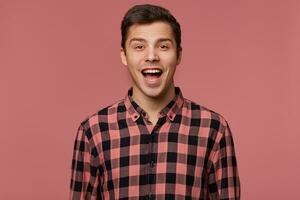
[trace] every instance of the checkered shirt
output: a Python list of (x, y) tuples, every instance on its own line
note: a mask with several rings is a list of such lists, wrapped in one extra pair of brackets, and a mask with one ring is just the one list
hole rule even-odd
[(156, 125), (152, 125), (146, 112), (132, 100), (132, 88), (128, 89), (128, 93), (124, 99), (102, 109), (83, 120), (78, 129), (75, 141), (71, 170), (70, 199), (106, 199), (173, 199), (230, 200), (240, 199), (240, 184), (232, 134), (227, 122), (220, 114), (184, 98), (179, 87), (175, 87), (175, 98), (159, 113), (159, 118)]

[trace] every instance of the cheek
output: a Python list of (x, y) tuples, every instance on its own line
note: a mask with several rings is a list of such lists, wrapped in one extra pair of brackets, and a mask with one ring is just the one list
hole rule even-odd
[(164, 54), (161, 55), (164, 60), (170, 63), (177, 63), (177, 56), (175, 51), (173, 52), (168, 52)]
[(171, 70), (175, 69), (177, 65), (177, 57), (175, 56), (171, 56), (167, 58), (166, 63)]
[(134, 75), (135, 73), (135, 71), (132, 65), (129, 64), (128, 66), (128, 70), (131, 75)]
[(128, 66), (128, 70), (131, 76), (134, 77), (138, 77), (139, 72), (138, 69), (137, 65), (133, 63), (130, 63), (129, 61)]
[(141, 62), (143, 57), (142, 56), (141, 54), (130, 54), (129, 56), (128, 54), (128, 58), (127, 60), (128, 64), (130, 64), (134, 66), (134, 67), (138, 67), (138, 66)]

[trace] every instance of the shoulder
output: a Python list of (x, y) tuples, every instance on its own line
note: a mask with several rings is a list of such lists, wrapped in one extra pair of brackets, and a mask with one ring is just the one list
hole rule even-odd
[(90, 129), (94, 127), (94, 129), (103, 129), (104, 132), (107, 128), (108, 130), (108, 123), (109, 119), (117, 115), (117, 113), (121, 113), (126, 111), (126, 108), (124, 103), (124, 99), (120, 100), (119, 100), (108, 106), (103, 107), (92, 113), (88, 115), (81, 121), (80, 125), (86, 130)]
[(202, 122), (202, 126), (203, 125), (207, 124), (208, 125), (212, 128), (219, 130), (220, 128), (223, 129), (228, 125), (227, 121), (223, 115), (223, 114), (220, 113), (208, 107), (202, 105), (198, 103), (191, 100), (185, 98), (183, 107), (188, 111), (190, 112), (190, 115), (192, 119), (198, 119)]

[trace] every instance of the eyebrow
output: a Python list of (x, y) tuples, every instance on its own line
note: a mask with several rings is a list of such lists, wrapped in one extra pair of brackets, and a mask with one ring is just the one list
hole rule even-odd
[[(131, 40), (130, 38), (129, 44), (132, 42), (137, 41), (141, 42), (145, 42), (146, 40), (142, 38), (132, 38)], [(172, 43), (173, 45), (173, 41), (171, 39), (167, 38), (161, 38), (156, 41), (157, 42), (163, 42), (168, 41)]]

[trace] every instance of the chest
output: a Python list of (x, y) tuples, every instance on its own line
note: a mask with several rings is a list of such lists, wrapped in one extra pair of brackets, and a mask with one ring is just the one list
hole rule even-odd
[(105, 169), (110, 172), (111, 178), (118, 178), (124, 174), (139, 175), (149, 173), (149, 170), (155, 174), (159, 173), (163, 174), (167, 172), (184, 176), (188, 175), (201, 174), (206, 165), (209, 152), (207, 148), (209, 130), (204, 128), (199, 127), (187, 126), (183, 124), (179, 124), (166, 122), (160, 123), (158, 122), (156, 126), (149, 125), (142, 123), (138, 126), (128, 125), (125, 127), (116, 129), (112, 129), (101, 135), (102, 141), (101, 146)]

